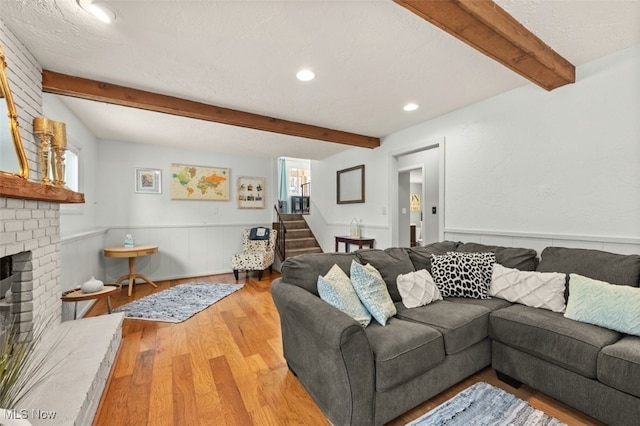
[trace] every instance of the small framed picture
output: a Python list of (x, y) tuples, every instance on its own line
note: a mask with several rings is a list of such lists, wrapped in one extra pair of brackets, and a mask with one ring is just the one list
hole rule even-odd
[(135, 192), (138, 193), (161, 194), (162, 169), (142, 168), (135, 168)]
[(265, 208), (265, 178), (261, 177), (249, 177), (243, 176), (238, 178), (237, 187), (237, 192), (238, 208), (243, 209), (261, 209)]

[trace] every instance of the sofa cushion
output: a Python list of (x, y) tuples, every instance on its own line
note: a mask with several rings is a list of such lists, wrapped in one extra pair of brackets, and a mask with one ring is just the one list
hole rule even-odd
[(614, 343), (622, 337), (620, 333), (593, 325), (577, 322), (566, 318), (560, 313), (525, 306), (517, 304), (510, 307), (491, 312), (489, 334), (491, 338), (512, 347), (589, 378), (596, 378), (598, 354), (603, 347)]
[(317, 284), (320, 298), (353, 318), (361, 325), (365, 328), (371, 321), (371, 315), (363, 305), (356, 292), (349, 278), (346, 274), (338, 265), (334, 265), (325, 276), (319, 276)]
[(575, 273), (586, 277), (617, 284), (638, 287), (640, 279), (640, 255), (622, 255), (596, 250), (553, 247), (546, 247), (541, 254), (541, 260), (536, 270), (542, 272), (561, 272), (567, 274)]
[(466, 297), (480, 299), (489, 299), (488, 291), (491, 280), (492, 271), (495, 261), (495, 256), (493, 252), (477, 253), (450, 252), (445, 255), (433, 255), (432, 260), (432, 275), (443, 297)]
[(634, 336), (625, 336), (619, 341), (603, 348), (598, 357), (598, 380), (612, 387), (640, 398), (640, 337)]
[(397, 302), (401, 301), (401, 297), (397, 288), (397, 284), (396, 280), (398, 275), (415, 271), (413, 264), (404, 248), (389, 248), (384, 250), (374, 249), (365, 249), (356, 251), (355, 254), (359, 259), (362, 264), (370, 264), (379, 271), (388, 288), (389, 293), (393, 301)]
[(386, 324), (387, 320), (396, 314), (396, 308), (388, 293), (387, 287), (380, 274), (371, 264), (363, 265), (353, 261), (351, 265), (351, 283), (358, 297), (367, 310), (375, 320), (383, 326)]
[(415, 247), (407, 249), (407, 252), (416, 270), (425, 269), (431, 273), (432, 257), (433, 254), (446, 254), (447, 252), (456, 251), (457, 247), (462, 243), (450, 241), (443, 241), (429, 244), (425, 246)]
[(534, 271), (538, 264), (537, 253), (534, 249), (495, 246), (476, 243), (466, 243), (459, 245), (456, 251), (463, 252), (494, 252), (496, 257), (496, 262), (506, 267), (518, 269), (522, 271)]
[(317, 285), (317, 280), (318, 276), (323, 276), (336, 264), (349, 276), (351, 263), (354, 260), (359, 261), (355, 255), (350, 253), (322, 253), (320, 254), (306, 254), (288, 258), (282, 263), (281, 268), (282, 280), (287, 283), (301, 287), (318, 296)]
[(565, 316), (571, 319), (596, 325), (640, 337), (640, 288), (635, 288), (628, 286), (618, 286), (602, 281), (589, 278), (576, 274), (570, 274), (570, 294)]
[(376, 391), (385, 391), (410, 380), (441, 363), (445, 357), (442, 335), (437, 331), (425, 325), (401, 320), (397, 318), (391, 318), (384, 328), (375, 322), (366, 328), (365, 332), (374, 356), (376, 385)]
[(523, 271), (517, 269), (505, 267), (496, 263), (493, 270), (491, 284), (489, 288), (489, 295), (495, 297), (537, 308), (546, 309), (556, 312), (564, 312), (566, 306), (564, 297), (566, 274), (551, 272)]
[(488, 318), (490, 310), (482, 306), (444, 301), (438, 301), (425, 306), (410, 309), (405, 307), (400, 303), (396, 303), (397, 317), (402, 319), (425, 324), (437, 330), (443, 335), (446, 354), (455, 354), (486, 338), (488, 334)]
[(461, 303), (468, 304), (485, 307), (491, 311), (504, 308), (512, 305), (512, 303), (503, 299), (498, 298), (484, 299), (458, 298), (460, 297), (448, 297), (443, 299), (455, 303)]
[(397, 286), (402, 298), (402, 302), (406, 308), (414, 308), (419, 306), (423, 306), (438, 300), (442, 300), (442, 297), (430, 273), (425, 268), (417, 271), (404, 274), (398, 275), (397, 280)]

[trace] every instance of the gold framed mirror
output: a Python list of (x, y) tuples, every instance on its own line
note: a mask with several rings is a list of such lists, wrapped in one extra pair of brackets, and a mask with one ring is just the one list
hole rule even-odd
[(0, 173), (15, 175), (25, 179), (29, 178), (29, 168), (18, 127), (18, 117), (6, 73), (6, 64), (5, 55), (1, 45), (0, 47), (0, 98), (4, 98), (4, 102), (0, 101)]

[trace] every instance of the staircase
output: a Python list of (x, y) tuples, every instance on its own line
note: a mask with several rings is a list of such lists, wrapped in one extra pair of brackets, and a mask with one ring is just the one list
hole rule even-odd
[[(286, 229), (285, 240), (285, 255), (283, 259), (280, 255), (282, 261), (289, 257), (296, 256), (301, 254), (318, 253), (323, 252), (307, 223), (301, 214), (281, 214), (280, 217)], [(272, 224), (276, 229), (279, 227), (277, 223)]]

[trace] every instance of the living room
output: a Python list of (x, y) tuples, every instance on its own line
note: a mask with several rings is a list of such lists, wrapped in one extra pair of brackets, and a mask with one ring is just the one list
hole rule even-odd
[[(470, 241), (540, 250), (548, 246), (594, 248), (619, 253), (640, 253), (639, 123), (640, 109), (640, 50), (637, 25), (625, 30), (636, 35), (633, 43), (615, 52), (598, 56), (578, 66), (576, 82), (550, 92), (526, 82), (510, 90), (383, 136), (379, 149), (350, 148), (310, 163), (313, 177), (313, 207), (308, 219), (324, 251), (333, 251), (334, 236), (348, 233), (351, 218), (363, 219), (367, 235), (375, 239), (377, 248), (398, 246), (397, 203), (398, 157), (432, 145), (440, 148), (444, 192), (437, 207), (442, 217), (438, 240)], [(67, 123), (69, 142), (82, 153), (82, 188), (86, 203), (60, 207), (60, 292), (77, 286), (93, 274), (110, 281), (126, 272), (125, 263), (101, 257), (102, 247), (121, 244), (126, 233), (134, 234), (136, 241), (158, 244), (160, 255), (140, 260), (139, 268), (158, 281), (230, 272), (230, 256), (241, 249), (241, 231), (248, 226), (268, 226), (274, 221), (272, 205), (276, 204), (277, 158), (137, 143), (121, 139), (103, 139), (92, 133), (57, 95), (41, 93), (28, 108), (21, 99), (18, 108), (23, 139), (30, 140), (29, 160), (33, 170), (39, 170), (29, 116), (43, 115)], [(174, 163), (218, 166), (231, 168), (233, 184), (238, 176), (263, 176), (267, 179), (266, 209), (237, 209), (235, 202), (181, 202), (169, 199), (170, 165)], [(22, 72), (34, 81), (43, 68), (10, 28), (20, 25), (20, 18), (4, 13), (0, 27), (0, 43), (5, 49), (12, 89), (26, 93), (30, 90), (20, 86)], [(336, 205), (336, 171), (360, 164), (366, 165), (366, 203)], [(161, 194), (137, 194), (133, 188), (135, 167), (161, 168), (164, 188)], [(15, 63), (29, 63), (29, 70), (15, 70)], [(67, 305), (64, 315), (66, 320), (72, 315)], [(305, 155), (291, 152), (292, 157)]]

